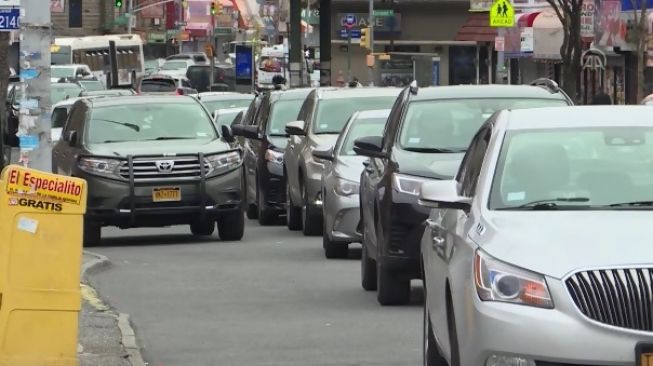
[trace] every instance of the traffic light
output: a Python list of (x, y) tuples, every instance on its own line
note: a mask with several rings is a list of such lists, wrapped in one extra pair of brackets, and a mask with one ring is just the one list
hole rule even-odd
[(370, 28), (366, 27), (361, 29), (360, 46), (363, 48), (370, 50), (371, 49)]
[(123, 1), (121, 0), (115, 0), (115, 7), (118, 8), (122, 8), (123, 4)]
[(211, 3), (210, 6), (210, 12), (212, 16), (216, 15), (216, 7), (215, 3)]

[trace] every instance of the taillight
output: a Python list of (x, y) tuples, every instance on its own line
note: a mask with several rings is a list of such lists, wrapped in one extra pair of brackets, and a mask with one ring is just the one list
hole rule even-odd
[(176, 91), (176, 95), (184, 95), (183, 90), (181, 89), (177, 89)]

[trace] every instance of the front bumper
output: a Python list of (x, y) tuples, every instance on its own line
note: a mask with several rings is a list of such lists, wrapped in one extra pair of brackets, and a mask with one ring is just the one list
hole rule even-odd
[[(162, 226), (191, 223), (200, 219), (217, 219), (224, 215), (242, 210), (241, 169), (235, 169), (225, 174), (214, 177), (194, 180), (174, 181), (159, 180), (152, 182), (131, 184), (127, 181), (109, 179), (78, 172), (77, 176), (87, 180), (88, 188), (87, 211), (86, 216), (105, 225), (113, 225), (121, 227)], [(179, 187), (181, 192), (181, 200), (174, 202), (153, 202), (153, 189), (162, 187)]]
[(360, 200), (358, 194), (353, 194), (349, 196), (342, 196), (332, 191), (327, 193), (324, 202), (324, 216), (326, 232), (330, 240), (337, 242), (342, 242), (349, 243), (362, 241), (357, 229), (360, 218), (360, 207), (359, 209)]
[(460, 344), (461, 366), (473, 366), (486, 365), (487, 359), (493, 355), (511, 356), (534, 360), (537, 366), (592, 365), (636, 365), (635, 347), (638, 342), (653, 344), (653, 334), (611, 327), (594, 322), (584, 317), (576, 307), (566, 289), (559, 280), (546, 278), (555, 305), (555, 309), (543, 309), (527, 306), (496, 302), (485, 302), (480, 300), (473, 283), (466, 285), (466, 297), (457, 304), (455, 314)]

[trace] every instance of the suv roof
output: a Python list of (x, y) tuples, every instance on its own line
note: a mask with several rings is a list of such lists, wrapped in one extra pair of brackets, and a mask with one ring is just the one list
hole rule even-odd
[(526, 85), (461, 85), (457, 86), (444, 86), (420, 88), (410, 99), (414, 101), (438, 99), (443, 98), (475, 98), (488, 97), (497, 98), (512, 97), (518, 95), (524, 98), (565, 99), (564, 95), (560, 93), (553, 93), (541, 87), (537, 87)]
[(358, 87), (356, 88), (317, 88), (317, 97), (321, 99), (340, 99), (370, 96), (390, 96), (392, 95), (397, 96), (404, 89), (392, 87)]
[(163, 103), (186, 104), (199, 103), (196, 99), (190, 96), (154, 95), (141, 95), (139, 96), (119, 96), (107, 98), (81, 98), (82, 100), (86, 100), (94, 106), (100, 107), (109, 106), (130, 104), (133, 105), (153, 103), (158, 102)]
[(298, 89), (291, 89), (283, 91), (274, 91), (270, 92), (271, 99), (276, 101), (281, 100), (295, 100), (299, 99), (303, 100), (316, 88), (300, 88)]

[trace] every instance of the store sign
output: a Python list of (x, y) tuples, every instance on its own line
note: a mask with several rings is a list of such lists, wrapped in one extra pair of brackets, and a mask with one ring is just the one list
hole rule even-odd
[(582, 4), (581, 17), (581, 27), (580, 31), (581, 33), (581, 37), (586, 41), (590, 41), (594, 39), (594, 25), (595, 21), (596, 5), (595, 0), (584, 0)]
[[(369, 20), (368, 13), (342, 13), (338, 15), (339, 26), (335, 30), (336, 35), (342, 38), (346, 38), (346, 33), (342, 32), (342, 29), (348, 29), (351, 23), (350, 29), (357, 30), (368, 27), (370, 25)], [(390, 34), (399, 35), (401, 32), (401, 14), (395, 12), (393, 16), (381, 17), (375, 17), (374, 31), (375, 35), (386, 35)]]
[(301, 15), (302, 19), (303, 20), (309, 24), (316, 25), (320, 24), (319, 23), (319, 19), (320, 15), (319, 9), (312, 9), (308, 10), (306, 9), (302, 9)]
[(470, 12), (485, 12), (489, 11), (492, 6), (494, 2), (493, 0), (471, 0), (470, 3)]
[(533, 28), (531, 27), (526, 27), (528, 28), (523, 28), (522, 27), (520, 36), (521, 40), (520, 44), (520, 51), (523, 53), (532, 53), (534, 50), (534, 45)]

